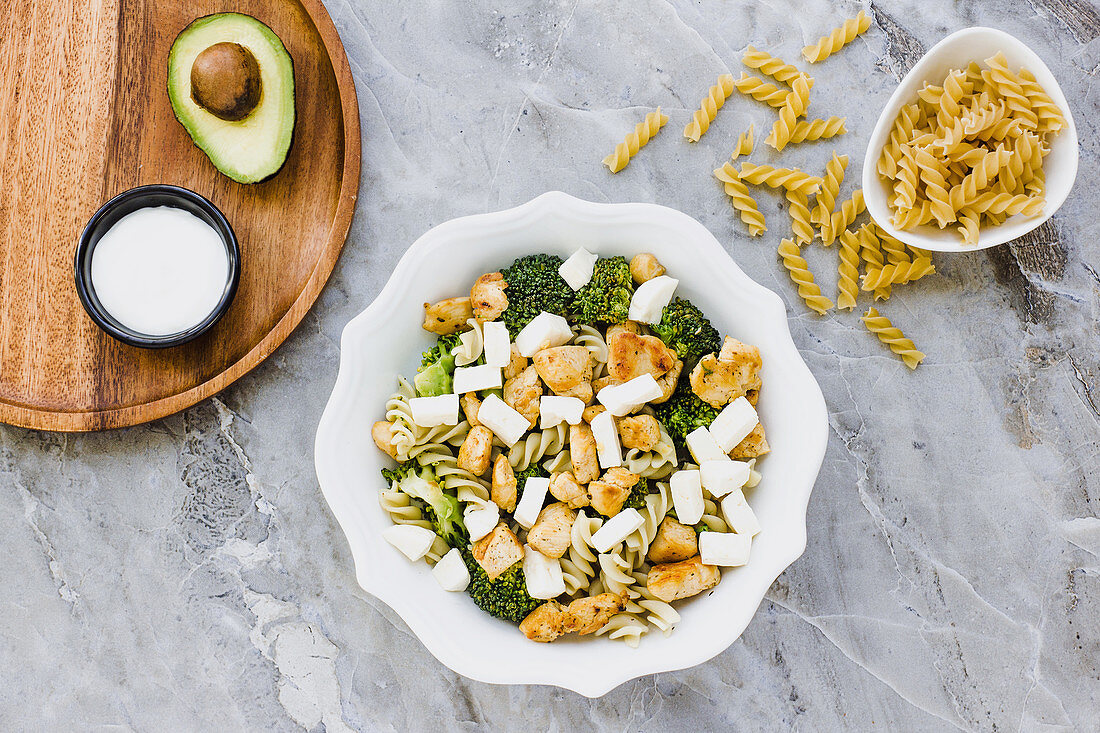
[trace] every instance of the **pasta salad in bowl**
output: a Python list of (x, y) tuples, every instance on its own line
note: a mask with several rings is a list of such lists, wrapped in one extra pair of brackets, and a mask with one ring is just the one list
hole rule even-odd
[(382, 294), (343, 333), (340, 375), (317, 434), (316, 466), (323, 491), (350, 542), (360, 586), (392, 606), (439, 659), (460, 673), (485, 681), (550, 683), (596, 696), (637, 675), (689, 666), (720, 652), (738, 637), (773, 579), (805, 549), (805, 506), (824, 453), (827, 424), (822, 394), (792, 345), (780, 299), (744, 276), (705, 229), (684, 215), (655, 205), (594, 205), (559, 194), (547, 194), (518, 209), (452, 221), (425, 234), (405, 255)]

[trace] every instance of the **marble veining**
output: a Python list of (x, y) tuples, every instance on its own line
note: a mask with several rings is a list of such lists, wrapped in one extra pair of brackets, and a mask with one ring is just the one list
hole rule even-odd
[[(328, 287), (296, 333), (266, 363), (214, 400), (144, 427), (91, 435), (58, 435), (0, 426), (0, 605), (0, 724), (6, 730), (384, 730), (483, 729), (712, 730), (717, 729), (1094, 730), (1100, 705), (1100, 226), (1094, 210), (1100, 161), (1096, 75), (1100, 67), (1100, 11), (1085, 0), (876, 0), (865, 6), (853, 1), (519, 0), (507, 3), (333, 0), (327, 4), (345, 43), (361, 100), (364, 184), (349, 241)], [(379, 291), (404, 248), (430, 227), (455, 216), (514, 206), (552, 188), (597, 201), (653, 201), (683, 210), (709, 227), (751, 277), (782, 294), (794, 336), (829, 403), (832, 439), (809, 509), (807, 551), (774, 585), (741, 640), (699, 668), (637, 679), (594, 701), (550, 687), (495, 687), (466, 680), (438, 665), (393, 613), (357, 589), (346, 544), (319, 492), (312, 465), (312, 435), (337, 371), (339, 332)], [(912, 374), (848, 314), (814, 317), (802, 306), (774, 254), (789, 224), (778, 198), (759, 194), (772, 231), (752, 241), (710, 175), (749, 122), (766, 132), (774, 113), (735, 94), (698, 145), (686, 144), (679, 132), (717, 74), (740, 71), (740, 54), (750, 42), (787, 57), (863, 6), (874, 15), (872, 29), (843, 52), (815, 67), (811, 116), (847, 115), (850, 134), (831, 142), (793, 146), (782, 153), (783, 162), (820, 170), (834, 148), (852, 157), (843, 197), (857, 180), (865, 141), (894, 84), (925, 50), (949, 32), (977, 23), (999, 27), (1025, 40), (1048, 62), (1072, 103), (1081, 139), (1081, 168), (1074, 194), (1050, 222), (1021, 240), (988, 251), (935, 258), (938, 274), (901, 289), (882, 308), (929, 356)], [(670, 124), (622, 173), (611, 177), (599, 162), (647, 110), (660, 104)], [(815, 249), (808, 256), (827, 292), (835, 286), (835, 251)]]

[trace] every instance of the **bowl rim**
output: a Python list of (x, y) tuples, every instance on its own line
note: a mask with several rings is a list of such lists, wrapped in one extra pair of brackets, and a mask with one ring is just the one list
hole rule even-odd
[[(900, 81), (881, 112), (868, 142), (864, 158), (861, 184), (868, 214), (886, 233), (915, 248), (948, 253), (966, 253), (988, 248), (1014, 240), (1030, 232), (1048, 220), (1065, 202), (1076, 178), (1079, 165), (1079, 141), (1071, 108), (1054, 74), (1038, 54), (1020, 39), (1002, 30), (985, 26), (973, 26), (956, 31), (944, 37), (925, 53)], [(1053, 85), (1043, 84), (1044, 90), (1065, 115), (1066, 128), (1052, 139), (1052, 146), (1073, 146), (1068, 168), (1060, 173), (1060, 178), (1069, 178), (1059, 198), (1047, 200), (1042, 213), (1029, 217), (1017, 214), (996, 227), (982, 227), (976, 244), (963, 244), (952, 227), (939, 231), (925, 226), (914, 230), (901, 230), (894, 227), (885, 197), (880, 196), (882, 184), (877, 173), (878, 158), (902, 106), (912, 100), (919, 85), (924, 82), (928, 67), (935, 66), (938, 57), (957, 43), (976, 37), (997, 39), (1014, 53), (1029, 59), (1024, 65), (1042, 82), (1045, 76)]]
[[(804, 552), (806, 545), (806, 513), (811, 492), (824, 458), (828, 440), (828, 412), (821, 389), (793, 343), (783, 300), (775, 293), (747, 277), (707, 228), (686, 214), (667, 207), (645, 203), (594, 203), (553, 190), (512, 209), (451, 219), (428, 230), (405, 252), (378, 296), (345, 326), (341, 338), (341, 355), (337, 379), (318, 426), (315, 444), (315, 464), (320, 488), (348, 542), (360, 587), (393, 609), (433, 655), (453, 671), (479, 681), (497, 684), (548, 684), (568, 689), (589, 697), (599, 697), (631, 679), (653, 673), (678, 670), (706, 662), (729, 647), (743, 633), (775, 579)], [(454, 234), (486, 224), (520, 226), (554, 214), (584, 220), (614, 221), (617, 216), (635, 220), (641, 215), (675, 221), (723, 263), (723, 277), (730, 276), (736, 285), (750, 289), (777, 328), (775, 348), (781, 355), (780, 362), (804, 390), (805, 435), (800, 450), (805, 478), (804, 485), (784, 487), (800, 521), (792, 540), (775, 552), (764, 578), (743, 595), (757, 599), (753, 606), (730, 611), (731, 621), (711, 637), (711, 645), (677, 648), (676, 653), (621, 669), (588, 676), (576, 668), (564, 670), (546, 664), (504, 669), (499, 665), (478, 665), (467, 649), (433, 631), (431, 610), (419, 606), (398, 588), (375, 582), (370, 571), (370, 549), (352, 525), (358, 510), (341, 504), (338, 456), (342, 450), (357, 449), (340, 430), (352, 408), (343, 396), (358, 383), (364, 366), (355, 359), (356, 347), (363, 342), (393, 308), (396, 293), (420, 261), (438, 247), (453, 246)]]
[[(212, 329), (230, 308), (239, 285), (241, 270), (241, 252), (238, 240), (228, 220), (217, 206), (197, 192), (179, 186), (167, 184), (148, 184), (126, 190), (109, 199), (91, 216), (80, 235), (74, 256), (74, 279), (79, 299), (88, 315), (99, 328), (118, 341), (139, 348), (160, 349), (183, 345), (198, 338)], [(121, 218), (140, 209), (153, 206), (172, 206), (196, 215), (216, 231), (226, 249), (228, 260), (228, 278), (216, 307), (201, 321), (184, 331), (159, 336), (147, 334), (125, 326), (103, 306), (96, 295), (91, 276), (91, 264), (95, 249), (104, 234)], [(143, 203), (158, 198), (158, 203)]]

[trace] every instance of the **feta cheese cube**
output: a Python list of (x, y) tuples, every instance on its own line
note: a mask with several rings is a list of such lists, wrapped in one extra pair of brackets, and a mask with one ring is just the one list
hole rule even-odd
[(700, 470), (681, 470), (672, 474), (669, 484), (677, 517), (679, 522), (686, 525), (695, 525), (701, 520), (705, 508), (700, 474)]
[(645, 519), (636, 509), (627, 508), (607, 520), (592, 536), (593, 547), (600, 553), (606, 553), (643, 525)]
[(551, 599), (563, 594), (566, 590), (562, 569), (559, 559), (550, 558), (525, 544), (524, 549), (523, 569), (528, 593), (534, 599)]
[(593, 418), (590, 425), (596, 445), (598, 462), (600, 467), (606, 469), (622, 465), (622, 454), (620, 438), (614, 418), (609, 411), (605, 411)]
[(742, 396), (733, 401), (722, 410), (710, 426), (710, 432), (723, 452), (728, 453), (750, 434), (759, 422), (758, 414), (755, 409), (747, 399)]
[(410, 560), (415, 562), (424, 557), (431, 547), (436, 537), (436, 533), (429, 529), (414, 525), (395, 525), (383, 530), (382, 537), (390, 544), (401, 552)]
[(475, 542), (488, 534), (498, 525), (500, 514), (499, 507), (492, 500), (479, 505), (469, 505), (464, 512), (464, 522), (468, 531), (470, 541)]
[(486, 365), (504, 368), (511, 362), (511, 346), (509, 333), (506, 325), (498, 320), (483, 324), (483, 349)]
[(470, 580), (469, 572), (458, 549), (453, 547), (438, 561), (432, 571), (432, 575), (443, 589), (449, 591), (464, 591), (468, 587)]
[(501, 388), (503, 384), (502, 379), (502, 371), (500, 367), (485, 365), (462, 367), (456, 367), (453, 378), (453, 385), (454, 393), (459, 395), (482, 390)]
[(524, 529), (529, 529), (534, 525), (543, 507), (550, 482), (549, 478), (531, 477), (525, 480), (520, 499), (512, 516)]
[(562, 263), (559, 267), (559, 274), (574, 291), (580, 290), (591, 280), (594, 266), (597, 260), (597, 256), (581, 247)]
[(668, 305), (678, 284), (678, 280), (666, 275), (662, 275), (651, 279), (640, 285), (635, 291), (632, 297), (628, 312), (628, 320), (651, 324), (658, 323), (661, 319), (664, 307)]
[(749, 479), (752, 470), (747, 462), (733, 461), (725, 457), (719, 460), (707, 460), (700, 463), (700, 468), (703, 487), (715, 497), (722, 497), (734, 491), (739, 491)]
[(748, 563), (752, 539), (749, 535), (741, 534), (713, 532), (700, 532), (699, 539), (699, 549), (702, 562), (709, 565), (736, 566), (742, 566)]
[(547, 429), (555, 426), (563, 422), (573, 425), (579, 424), (582, 420), (583, 411), (586, 405), (580, 398), (551, 395), (545, 395), (540, 398), (540, 429)]
[(719, 446), (710, 432), (706, 427), (700, 427), (686, 436), (685, 441), (689, 451), (698, 464), (708, 461), (730, 460), (726, 454)]
[[(515, 410), (495, 394), (490, 394), (482, 403), (478, 411), (478, 421), (491, 430), (509, 447), (515, 444), (531, 426), (531, 422), (519, 412)], [(458, 395), (453, 395), (456, 400)]]
[(619, 417), (624, 416), (652, 400), (661, 397), (662, 392), (654, 377), (650, 374), (645, 374), (618, 385), (607, 386), (600, 390), (597, 396), (598, 401), (613, 415)]
[(572, 339), (572, 331), (566, 319), (560, 316), (546, 312), (542, 312), (528, 323), (520, 332), (515, 339), (516, 346), (521, 355), (529, 358), (544, 349), (562, 345)]
[(753, 511), (746, 501), (741, 490), (736, 490), (721, 500), (721, 509), (727, 523), (736, 533), (753, 536), (761, 532), (761, 527)]
[(420, 427), (434, 427), (444, 425), (453, 426), (458, 424), (459, 416), (459, 399), (457, 394), (450, 394), (430, 397), (418, 397), (410, 399), (409, 403), (413, 421)]

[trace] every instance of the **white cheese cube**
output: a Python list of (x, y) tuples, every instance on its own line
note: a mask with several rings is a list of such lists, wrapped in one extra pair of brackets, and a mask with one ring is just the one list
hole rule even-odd
[(531, 426), (531, 422), (525, 417), (506, 403), (497, 394), (490, 394), (482, 403), (478, 411), (478, 421), (491, 430), (509, 447), (515, 444)]
[(658, 323), (661, 319), (663, 310), (669, 303), (678, 284), (678, 280), (662, 274), (645, 282), (636, 289), (630, 303), (628, 314), (628, 320), (651, 324)]
[(700, 463), (700, 468), (703, 487), (715, 497), (722, 497), (734, 491), (739, 491), (749, 479), (752, 470), (747, 462), (733, 461), (725, 457), (719, 460), (707, 460)]
[(748, 563), (752, 539), (749, 535), (706, 531), (699, 534), (699, 549), (702, 562), (709, 565), (734, 566), (741, 566)]
[(740, 489), (726, 496), (721, 502), (722, 511), (727, 523), (736, 533), (752, 537), (761, 531), (761, 527), (753, 511), (746, 501)]
[(686, 525), (695, 525), (701, 520), (705, 508), (702, 490), (700, 470), (681, 470), (672, 474), (669, 484), (677, 517), (679, 522)]
[(558, 315), (542, 312), (528, 323), (520, 332), (515, 339), (516, 346), (521, 355), (529, 358), (544, 349), (562, 345), (572, 339), (572, 331), (566, 319)]
[(395, 525), (383, 530), (382, 537), (390, 544), (401, 552), (410, 560), (415, 562), (424, 557), (431, 547), (436, 537), (436, 533), (429, 529), (414, 525)]
[(418, 397), (410, 399), (409, 403), (413, 421), (420, 427), (434, 427), (444, 425), (453, 426), (458, 424), (459, 416), (459, 399), (457, 394), (450, 394), (430, 397)]
[(483, 349), (486, 365), (504, 368), (511, 362), (511, 348), (509, 332), (506, 325), (498, 320), (483, 324)]
[(580, 290), (591, 280), (594, 266), (597, 260), (597, 256), (581, 247), (562, 263), (559, 267), (559, 274), (574, 291)]
[(586, 405), (580, 398), (551, 395), (545, 395), (540, 398), (540, 429), (547, 429), (555, 426), (563, 422), (573, 425), (579, 424), (582, 420), (582, 415)]
[(592, 536), (593, 547), (600, 553), (605, 553), (624, 540), (644, 524), (644, 518), (636, 509), (626, 508), (607, 520)]
[(597, 396), (598, 401), (613, 415), (619, 417), (624, 416), (652, 400), (661, 397), (662, 392), (654, 377), (650, 374), (645, 374), (618, 385), (607, 386), (601, 389)]
[(475, 542), (487, 535), (496, 527), (499, 522), (500, 513), (499, 508), (494, 502), (489, 501), (479, 505), (470, 505), (464, 512), (464, 521), (471, 541)]
[(606, 469), (622, 465), (622, 454), (620, 438), (614, 418), (609, 411), (605, 411), (593, 418), (590, 425), (596, 444), (598, 462), (601, 468)]
[(750, 434), (759, 422), (758, 414), (755, 409), (747, 399), (742, 396), (733, 401), (722, 410), (710, 426), (710, 432), (723, 452), (728, 453)]
[(528, 593), (534, 599), (551, 599), (563, 594), (566, 590), (560, 561), (555, 558), (550, 558), (525, 544), (524, 549), (523, 569)]
[(503, 384), (502, 379), (502, 371), (500, 367), (485, 365), (462, 367), (456, 367), (453, 379), (453, 385), (454, 393), (459, 395), (483, 390), (501, 388)]
[(549, 478), (531, 477), (525, 480), (520, 499), (512, 516), (524, 529), (529, 529), (534, 525), (543, 506), (550, 482)]
[(706, 427), (700, 427), (686, 436), (685, 441), (690, 453), (698, 464), (708, 461), (730, 460), (725, 451), (721, 449), (710, 432)]
[(453, 547), (438, 561), (432, 571), (433, 576), (444, 590), (451, 591), (464, 591), (468, 587), (470, 580), (469, 572), (458, 549)]

